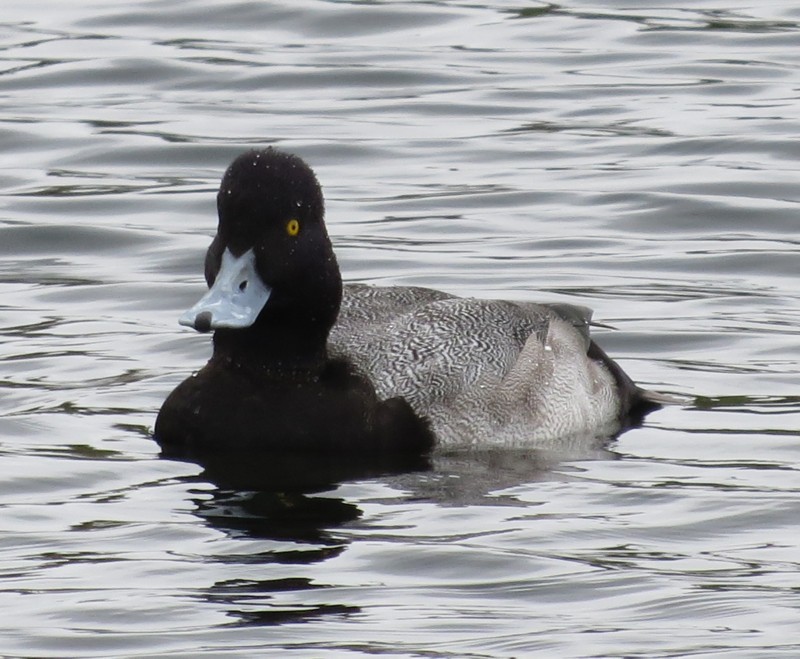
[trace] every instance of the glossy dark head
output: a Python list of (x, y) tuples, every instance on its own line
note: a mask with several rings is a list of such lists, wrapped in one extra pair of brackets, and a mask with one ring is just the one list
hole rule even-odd
[(205, 276), (210, 289), (208, 294), (181, 318), (181, 323), (201, 331), (218, 330), (222, 331), (269, 329), (311, 334), (325, 338), (336, 317), (341, 299), (341, 276), (324, 223), (324, 206), (321, 189), (313, 172), (300, 157), (270, 149), (246, 152), (235, 159), (223, 176), (217, 199), (219, 218), (218, 231), (206, 255)]
[(285, 228), (290, 219), (297, 220), (303, 233), (316, 229), (327, 237), (323, 224), (324, 206), (322, 191), (313, 171), (300, 157), (270, 148), (262, 151), (249, 151), (237, 157), (228, 168), (223, 176), (217, 198), (217, 205), (219, 217), (217, 240), (237, 256), (253, 246), (262, 245), (266, 239), (274, 239), (276, 245), (291, 250), (298, 241)]

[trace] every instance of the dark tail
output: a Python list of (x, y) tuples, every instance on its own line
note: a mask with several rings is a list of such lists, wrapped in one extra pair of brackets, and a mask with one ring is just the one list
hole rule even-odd
[(640, 388), (633, 381), (622, 369), (622, 368), (605, 353), (594, 340), (591, 340), (587, 354), (590, 358), (600, 362), (610, 371), (616, 382), (620, 401), (620, 415), (619, 419), (623, 430), (629, 428), (640, 426), (647, 414), (660, 408), (666, 403), (673, 402), (666, 396)]

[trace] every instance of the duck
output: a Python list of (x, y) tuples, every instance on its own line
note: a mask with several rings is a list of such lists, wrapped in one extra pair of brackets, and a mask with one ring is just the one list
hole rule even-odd
[(230, 454), (236, 457), (278, 453), (325, 456), (356, 455), (424, 455), (435, 442), (428, 421), (415, 413), (408, 402), (398, 397), (379, 398), (371, 380), (346, 356), (332, 354), (326, 343), (342, 302), (342, 279), (323, 219), (323, 194), (314, 174), (300, 158), (275, 150), (248, 152), (235, 159), (224, 174), (217, 198), (219, 221), (216, 235), (205, 257), (205, 273), (209, 292), (179, 320), (201, 332), (213, 331), (213, 353), (207, 364), (178, 385), (167, 397), (159, 410), (153, 433), (165, 456), (203, 461)]
[(591, 338), (592, 310), (580, 305), (460, 297), (428, 287), (344, 284), (324, 221), (324, 199), (314, 171), (298, 156), (273, 148), (248, 151), (236, 158), (224, 174), (217, 197), (219, 225), (204, 260), (208, 292), (178, 320), (199, 332), (213, 332), (213, 355), (205, 368), (179, 385), (162, 404), (153, 434), (162, 446), (240, 447), (249, 452), (263, 446), (293, 446), (337, 452), (388, 451), (418, 453), (438, 449), (553, 446), (582, 435), (606, 439), (640, 423), (646, 414), (661, 406), (658, 395), (637, 385)]

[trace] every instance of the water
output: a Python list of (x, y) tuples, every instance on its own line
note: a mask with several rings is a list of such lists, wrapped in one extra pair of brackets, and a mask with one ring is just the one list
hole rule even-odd
[[(0, 654), (10, 657), (275, 657), (796, 656), (800, 579), (797, 517), (800, 416), (797, 267), (800, 11), (790, 3), (627, 3), (292, 2), (53, 2), (6, 2), (0, 34), (0, 534)], [(173, 386), (208, 357), (208, 339), (178, 327), (176, 317), (202, 293), (202, 256), (215, 227), (214, 192), (226, 164), (242, 149), (272, 143), (309, 160), (326, 189), (329, 226), (346, 280), (433, 286), (459, 294), (583, 303), (619, 331), (598, 331), (602, 346), (647, 387), (691, 396), (693, 402), (663, 410), (606, 447), (558, 456), (533, 452), (440, 456), (429, 470), (391, 475), (355, 474), (312, 495), (226, 488), (192, 464), (161, 460), (149, 434), (160, 403)]]

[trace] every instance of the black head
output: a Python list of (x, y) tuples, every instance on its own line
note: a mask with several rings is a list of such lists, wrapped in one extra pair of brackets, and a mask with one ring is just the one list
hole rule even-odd
[(341, 277), (324, 222), (324, 204), (321, 190), (313, 171), (299, 157), (270, 148), (259, 151), (249, 151), (236, 158), (224, 174), (217, 198), (219, 218), (218, 231), (206, 255), (205, 274), (210, 292), (182, 318), (181, 322), (201, 331), (216, 330), (215, 344), (227, 335), (230, 341), (242, 341), (257, 334), (260, 341), (266, 333), (284, 333), (323, 346), (337, 315), (341, 299)]
[[(307, 239), (328, 238), (324, 225), (324, 204), (321, 188), (312, 169), (297, 156), (269, 148), (261, 151), (253, 150), (238, 156), (227, 169), (222, 179), (217, 197), (219, 219), (218, 232), (215, 242), (219, 241), (236, 256), (253, 247), (263, 250), (267, 248), (265, 241), (275, 240), (273, 251), (289, 254)], [(298, 228), (296, 235), (286, 227), (291, 220), (297, 220)]]

